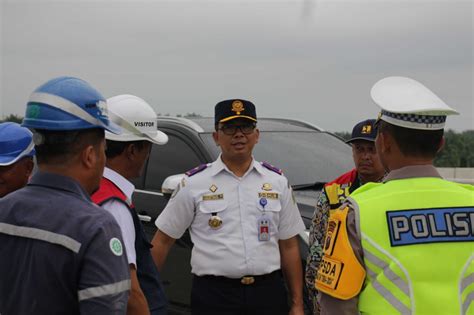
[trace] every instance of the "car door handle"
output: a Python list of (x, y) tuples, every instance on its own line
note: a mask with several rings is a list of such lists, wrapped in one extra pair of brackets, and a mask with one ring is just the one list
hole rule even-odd
[(139, 216), (140, 221), (145, 222), (150, 222), (152, 218), (150, 217), (152, 216), (138, 214), (138, 218)]

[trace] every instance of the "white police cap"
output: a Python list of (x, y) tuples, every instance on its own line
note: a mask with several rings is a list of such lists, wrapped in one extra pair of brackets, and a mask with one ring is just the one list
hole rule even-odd
[(382, 108), (379, 118), (391, 124), (405, 128), (423, 130), (439, 130), (444, 128), (447, 115), (460, 114), (451, 108), (430, 90), (418, 81), (405, 77), (400, 77), (394, 76), (382, 79), (375, 84), (371, 90), (371, 96), (375, 103)]

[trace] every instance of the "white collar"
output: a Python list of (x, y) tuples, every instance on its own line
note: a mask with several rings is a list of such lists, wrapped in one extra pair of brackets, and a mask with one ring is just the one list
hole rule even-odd
[(105, 166), (104, 170), (103, 177), (111, 181), (124, 193), (127, 198), (127, 199), (131, 200), (132, 199), (132, 195), (135, 189), (135, 186), (129, 181), (124, 177), (115, 171)]
[[(224, 163), (222, 160), (221, 153), (218, 158), (212, 163), (212, 171), (211, 175), (214, 176), (221, 172), (221, 171), (225, 170), (231, 174), (235, 175)], [(261, 164), (255, 160), (252, 155), (252, 161), (249, 168), (246, 172), (242, 177), (242, 178), (249, 174), (253, 169), (257, 170), (260, 174), (264, 174), (262, 168)]]

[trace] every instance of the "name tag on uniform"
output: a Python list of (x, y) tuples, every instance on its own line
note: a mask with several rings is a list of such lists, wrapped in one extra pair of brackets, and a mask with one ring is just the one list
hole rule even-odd
[(279, 196), (278, 193), (262, 192), (261, 192), (258, 194), (259, 198), (273, 199), (278, 200)]
[(391, 246), (401, 246), (405, 245), (429, 243), (474, 241), (474, 207), (461, 207), (459, 208), (446, 208), (424, 209), (410, 210), (390, 211), (386, 212), (389, 230)]
[(224, 199), (224, 195), (222, 194), (216, 194), (214, 195), (203, 195), (202, 199), (203, 201), (216, 200), (220, 200)]
[(260, 216), (258, 220), (258, 237), (259, 241), (269, 241), (270, 239), (270, 219), (267, 215), (263, 214), (265, 215)]

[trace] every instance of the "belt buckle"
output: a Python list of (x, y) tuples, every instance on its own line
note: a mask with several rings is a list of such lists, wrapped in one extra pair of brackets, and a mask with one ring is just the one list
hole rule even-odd
[(246, 285), (250, 285), (254, 283), (255, 282), (255, 278), (251, 276), (245, 276), (241, 278), (241, 284)]

